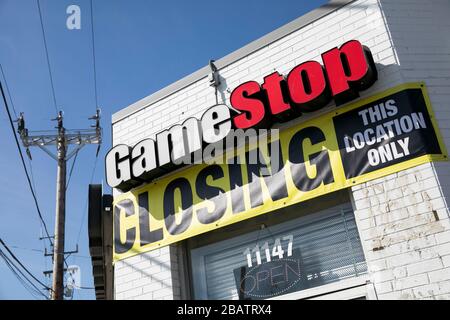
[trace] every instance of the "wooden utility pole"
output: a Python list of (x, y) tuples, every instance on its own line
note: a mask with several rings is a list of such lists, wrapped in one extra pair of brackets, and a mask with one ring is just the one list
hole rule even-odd
[[(88, 144), (101, 144), (100, 112), (98, 109), (96, 114), (89, 119), (97, 121), (94, 126), (95, 130), (91, 129), (75, 130), (66, 130), (63, 125), (63, 115), (61, 111), (58, 114), (57, 118), (51, 120), (57, 121), (57, 134), (50, 133), (46, 134), (30, 135), (26, 128), (23, 113), (21, 113), (18, 121), (18, 130), (24, 146), (27, 150), (27, 154), (30, 155), (29, 146), (36, 146), (40, 148), (57, 161), (56, 209), (54, 242), (53, 247), (53, 272), (52, 291), (51, 296), (53, 300), (62, 300), (64, 296), (64, 269), (65, 253), (64, 249), (65, 231), (65, 215), (66, 193), (66, 162), (73, 156), (84, 146)], [(56, 155), (46, 148), (50, 145), (56, 145), (57, 151)], [(70, 153), (68, 149), (69, 145), (75, 145), (75, 147)]]
[(66, 184), (66, 153), (65, 130), (63, 126), (63, 117), (60, 111), (56, 119), (58, 122), (57, 155), (57, 175), (56, 198), (56, 210), (55, 223), (53, 264), (52, 299), (55, 300), (62, 300), (64, 293), (64, 255), (65, 233), (65, 222)]

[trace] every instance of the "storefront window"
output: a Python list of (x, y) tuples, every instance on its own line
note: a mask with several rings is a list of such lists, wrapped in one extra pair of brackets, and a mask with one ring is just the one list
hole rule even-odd
[(323, 211), (268, 227), (262, 226), (261, 230), (255, 231), (222, 241), (197, 248), (191, 250), (191, 259), (195, 299), (265, 299), (319, 286), (365, 274), (367, 269), (351, 205), (341, 205)]

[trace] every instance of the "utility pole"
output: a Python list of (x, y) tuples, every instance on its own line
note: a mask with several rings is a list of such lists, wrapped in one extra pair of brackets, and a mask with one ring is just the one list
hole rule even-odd
[(63, 300), (63, 295), (64, 279), (63, 275), (64, 261), (65, 227), (65, 203), (66, 194), (65, 190), (66, 180), (66, 152), (65, 131), (63, 125), (63, 118), (61, 110), (56, 119), (58, 122), (57, 153), (57, 173), (56, 206), (54, 247), (53, 264), (53, 278), (52, 287), (53, 291), (52, 296), (52, 300)]
[[(54, 159), (57, 163), (56, 207), (55, 226), (53, 253), (53, 263), (52, 300), (62, 300), (64, 295), (64, 265), (66, 252), (64, 251), (65, 231), (66, 187), (66, 163), (72, 157), (83, 147), (88, 144), (101, 144), (100, 110), (97, 109), (96, 114), (89, 120), (95, 120), (95, 125), (91, 126), (96, 129), (66, 130), (63, 125), (63, 114), (60, 110), (57, 116), (53, 121), (57, 121), (57, 133), (38, 134), (30, 135), (28, 129), (25, 128), (25, 121), (23, 113), (21, 113), (18, 121), (18, 130), (23, 144), (27, 151), (28, 156), (30, 157), (29, 147), (36, 146), (40, 148)], [(46, 147), (52, 145), (56, 145), (56, 154), (54, 154)], [(69, 145), (73, 145), (76, 147), (69, 152)], [(99, 150), (98, 146), (97, 155)]]

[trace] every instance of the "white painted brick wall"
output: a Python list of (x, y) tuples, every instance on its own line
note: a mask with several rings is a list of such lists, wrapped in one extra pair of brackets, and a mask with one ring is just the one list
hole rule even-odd
[[(371, 48), (379, 72), (379, 81), (361, 96), (365, 97), (407, 81), (426, 81), (434, 109), (447, 145), (450, 146), (450, 112), (448, 108), (450, 97), (450, 53), (448, 37), (449, 23), (447, 17), (450, 12), (448, 0), (435, 0), (432, 5), (420, 0), (361, 0), (352, 3), (220, 70), (220, 74), (223, 79), (218, 101), (229, 104), (229, 91), (245, 81), (254, 80), (262, 82), (264, 76), (275, 70), (285, 74), (296, 65), (307, 60), (321, 61), (320, 54), (351, 39), (356, 39)], [(450, 299), (450, 236), (449, 215), (445, 199), (450, 193), (450, 171), (447, 163), (426, 164), (363, 184), (352, 188), (355, 214), (371, 278), (380, 299), (411, 299), (415, 298), (434, 299)], [(161, 130), (193, 116), (199, 117), (204, 110), (215, 103), (214, 90), (204, 78), (129, 116), (113, 125), (113, 145), (122, 143), (133, 145), (144, 138), (153, 137)], [(115, 265), (115, 287), (116, 299), (177, 299), (181, 298), (176, 246), (171, 246), (119, 261)], [(299, 121), (303, 121), (318, 114), (303, 116)]]
[[(388, 1), (382, 0), (381, 4), (385, 12), (386, 19), (390, 33), (395, 44), (395, 48), (399, 58), (401, 77), (406, 81), (425, 81), (429, 90), (431, 102), (442, 134), (447, 148), (450, 149), (450, 110), (447, 105), (450, 100), (450, 42), (448, 36), (450, 29), (450, 21), (448, 17), (450, 10), (450, 2), (446, 0), (435, 0), (428, 2), (417, 0), (408, 0)], [(439, 183), (448, 202), (450, 198), (450, 162), (435, 163), (434, 167), (439, 178)]]
[[(446, 199), (450, 193), (450, 185), (449, 162), (424, 164), (423, 165), (361, 185), (353, 190), (357, 221), (365, 250), (368, 266), (380, 299), (417, 299), (421, 298), (436, 299), (448, 298), (450, 274), (448, 267), (450, 244), (449, 232), (450, 228), (449, 215)], [(450, 12), (450, 2), (437, 0), (430, 3), (411, 0), (380, 0), (380, 5), (394, 46), (396, 59), (399, 63), (399, 77), (402, 82), (425, 81), (428, 88), (433, 109), (437, 116), (439, 127), (448, 149), (450, 145), (450, 139), (448, 103), (450, 96), (450, 43), (447, 38), (450, 25), (447, 17)], [(380, 194), (376, 193), (381, 190), (385, 191)]]
[(176, 282), (180, 278), (177, 278), (176, 257), (174, 250), (169, 246), (149, 252), (116, 262), (115, 267), (115, 289), (116, 299), (180, 299), (180, 294), (179, 286)]

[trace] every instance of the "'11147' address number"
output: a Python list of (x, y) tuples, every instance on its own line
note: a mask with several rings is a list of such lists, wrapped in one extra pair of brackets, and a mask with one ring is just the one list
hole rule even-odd
[(253, 266), (252, 255), (254, 253), (256, 260), (256, 264), (259, 265), (262, 263), (261, 250), (263, 250), (267, 262), (272, 261), (272, 257), (277, 257), (280, 259), (284, 258), (285, 250), (282, 249), (281, 241), (287, 242), (287, 257), (292, 256), (293, 235), (288, 235), (281, 238), (276, 238), (273, 246), (271, 251), (268, 242), (265, 242), (260, 248), (257, 244), (253, 249), (247, 248), (243, 253), (247, 260), (247, 264), (249, 268)]

